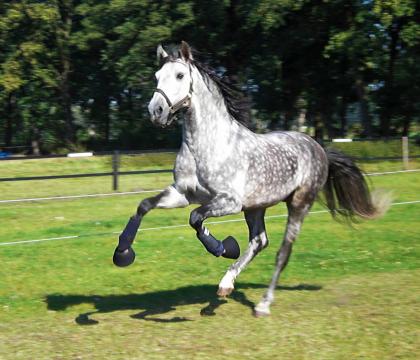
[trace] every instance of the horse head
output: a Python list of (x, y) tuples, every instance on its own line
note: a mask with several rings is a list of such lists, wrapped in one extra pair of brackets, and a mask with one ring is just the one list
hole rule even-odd
[(171, 124), (174, 119), (177, 112), (182, 109), (190, 106), (190, 102), (192, 91), (192, 83), (191, 64), (193, 59), (190, 47), (186, 42), (182, 41), (180, 47), (168, 53), (160, 44), (157, 49), (157, 54), (158, 60), (162, 65), (160, 69), (154, 74), (157, 80), (157, 87), (149, 104), (148, 108), (151, 118), (152, 123), (158, 126), (165, 127)]

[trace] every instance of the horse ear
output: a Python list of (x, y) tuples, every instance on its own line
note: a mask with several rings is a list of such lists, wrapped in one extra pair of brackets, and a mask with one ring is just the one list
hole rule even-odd
[(159, 63), (168, 56), (168, 54), (164, 49), (160, 43), (157, 48), (157, 59)]
[(190, 47), (188, 43), (184, 41), (181, 41), (181, 43), (180, 52), (182, 57), (185, 61), (189, 61), (193, 60), (192, 52)]

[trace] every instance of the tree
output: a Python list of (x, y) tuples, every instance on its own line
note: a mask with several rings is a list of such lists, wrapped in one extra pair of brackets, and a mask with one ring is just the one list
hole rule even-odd
[[(19, 113), (24, 129), (20, 141), (29, 141), (33, 146), (33, 152), (39, 152), (40, 141), (48, 147), (48, 142), (53, 142), (53, 146), (59, 145), (55, 139), (60, 138), (65, 143), (71, 144), (75, 141), (71, 110), (71, 101), (69, 91), (68, 78), (70, 71), (70, 63), (68, 55), (68, 43), (66, 38), (69, 27), (68, 21), (65, 15), (60, 14), (60, 6), (64, 6), (61, 2), (51, 1), (43, 3), (32, 1), (12, 2), (3, 5), (2, 9), (4, 15), (1, 20), (0, 29), (0, 35), (4, 49), (2, 53), (0, 79), (0, 86), (2, 90), (2, 102), (6, 101), (7, 107), (13, 106)], [(12, 127), (8, 123), (6, 135), (10, 143), (12, 136), (10, 132)], [(7, 123), (17, 119), (13, 111)], [(61, 126), (61, 117), (64, 113), (64, 126)]]
[(418, 85), (419, 81), (419, 67), (417, 59), (419, 53), (420, 37), (420, 4), (414, 0), (379, 0), (374, 3), (373, 11), (378, 20), (378, 26), (381, 31), (385, 52), (382, 65), (383, 71), (382, 77), (383, 85), (379, 94), (381, 135), (387, 136), (398, 131), (398, 122), (392, 122), (403, 117), (404, 128), (403, 133), (407, 134), (409, 118), (417, 113), (417, 117), (419, 108), (412, 104), (417, 104), (420, 93)]
[(98, 149), (127, 148), (175, 147), (180, 141), (180, 126), (164, 131), (156, 130), (150, 125), (146, 107), (155, 86), (155, 51), (157, 44), (178, 43), (184, 39), (197, 47), (202, 61), (210, 61), (223, 76), (228, 76), (253, 98), (253, 113), (258, 122), (272, 129), (296, 128), (297, 117), (309, 124), (314, 136), (321, 140), (325, 136), (346, 135), (349, 109), (357, 108), (362, 126), (360, 136), (409, 134), (411, 124), (419, 118), (420, 76), (419, 46), (420, 32), (419, 3), (414, 0), (298, 0), (241, 0), (217, 1), (90, 0), (0, 1), (0, 97), (1, 135), (5, 144), (20, 143), (31, 144), (34, 151), (56, 151), (82, 146)]

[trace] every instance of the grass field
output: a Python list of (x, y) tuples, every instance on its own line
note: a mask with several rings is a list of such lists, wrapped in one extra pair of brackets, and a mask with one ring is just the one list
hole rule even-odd
[[(393, 205), (386, 216), (374, 222), (365, 222), (351, 228), (335, 222), (325, 213), (315, 213), (308, 216), (278, 290), (271, 317), (254, 319), (251, 308), (261, 297), (273, 271), (273, 262), (285, 224), (285, 217), (272, 217), (266, 220), (271, 245), (260, 254), (238, 280), (235, 292), (228, 299), (218, 299), (215, 295), (218, 283), (231, 261), (208, 255), (189, 226), (155, 230), (146, 230), (156, 227), (187, 224), (190, 209), (156, 210), (145, 218), (135, 246), (138, 260), (130, 267), (123, 270), (112, 265), (112, 255), (119, 232), (143, 195), (118, 197), (0, 204), (0, 359), (350, 359), (416, 359), (419, 352), (419, 275), (420, 203)], [(0, 184), (1, 199), (110, 191), (110, 179), (73, 180)], [(394, 203), (420, 200), (420, 172), (370, 177), (374, 186), (394, 191)], [(127, 176), (121, 190), (160, 188), (171, 181), (167, 175)], [(247, 240), (245, 222), (230, 222), (210, 225), (211, 230), (220, 237), (234, 235), (244, 250)], [(31, 168), (41, 174), (71, 170), (80, 165), (66, 163), (67, 170), (48, 160), (31, 162), (24, 175), (33, 175)], [(53, 241), (2, 246), (7, 242), (68, 236), (83, 236)], [(396, 170), (397, 163), (383, 162), (378, 164), (366, 164), (365, 171)], [(15, 176), (18, 171), (0, 161), (1, 176)], [(268, 216), (285, 215), (285, 206), (279, 205), (269, 210)], [(166, 167), (169, 157), (156, 162), (156, 167)], [(216, 220), (239, 219), (239, 215)], [(95, 169), (108, 164), (95, 163)], [(317, 204), (312, 211), (323, 210)]]
[[(84, 178), (13, 182), (0, 182), (0, 200), (32, 197), (31, 198), (50, 196), (56, 196), (111, 192), (112, 186), (112, 178), (108, 176), (95, 178)], [(112, 156), (97, 156), (88, 158), (57, 158), (37, 160), (14, 160), (0, 161), (0, 178), (31, 176), (77, 174), (112, 171)], [(121, 162), (120, 171), (172, 169), (176, 153), (149, 153), (140, 155), (131, 156), (125, 155), (121, 156)], [(160, 189), (172, 182), (172, 174), (149, 174), (141, 175), (119, 176), (119, 192)], [(368, 156), (383, 154), (387, 144), (383, 142), (376, 144), (361, 142), (335, 144), (329, 144), (354, 154), (357, 150)], [(378, 162), (370, 161), (361, 162), (360, 166), (367, 172), (374, 172), (402, 170), (404, 165), (398, 159)], [(390, 156), (398, 156), (399, 141), (391, 141), (389, 146), (390, 152), (384, 152)], [(409, 169), (415, 169), (420, 168), (420, 159), (412, 158), (409, 164)], [(420, 147), (412, 145), (411, 155), (420, 153)], [(376, 145), (380, 151), (374, 150)]]

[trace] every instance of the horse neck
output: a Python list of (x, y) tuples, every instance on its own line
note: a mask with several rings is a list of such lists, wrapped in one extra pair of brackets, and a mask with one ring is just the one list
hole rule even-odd
[(239, 131), (239, 124), (232, 118), (227, 109), (222, 94), (212, 80), (208, 79), (208, 84), (203, 77), (195, 67), (192, 70), (193, 88), (193, 92), (191, 100), (191, 107), (187, 114), (184, 125), (184, 136), (183, 140), (193, 152), (202, 153), (203, 151), (207, 153), (222, 143), (228, 141), (232, 134)]

